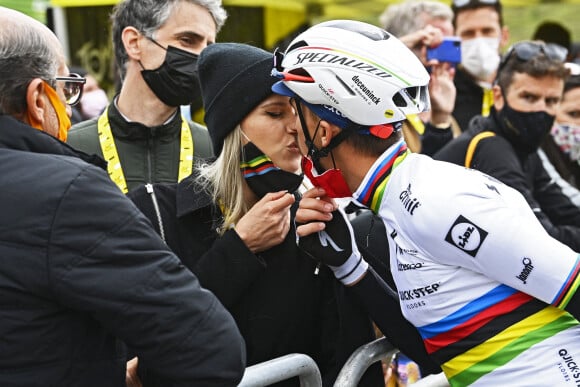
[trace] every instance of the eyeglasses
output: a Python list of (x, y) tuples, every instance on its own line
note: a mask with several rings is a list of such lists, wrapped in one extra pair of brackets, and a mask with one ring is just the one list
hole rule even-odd
[(502, 69), (506, 64), (510, 58), (515, 53), (517, 59), (523, 62), (526, 62), (536, 57), (542, 53), (549, 59), (556, 61), (564, 62), (567, 56), (568, 50), (562, 46), (557, 44), (529, 41), (519, 42), (511, 46), (502, 58), (497, 72), (500, 73)]
[(81, 100), (84, 85), (87, 79), (75, 73), (71, 73), (66, 77), (62, 76), (58, 76), (51, 80), (51, 85), (56, 91), (56, 82), (64, 82), (63, 90), (66, 102), (70, 106), (74, 106)]
[(455, 8), (460, 8), (470, 5), (468, 6), (485, 5), (494, 5), (498, 4), (499, 6), (499, 0), (453, 0), (452, 5)]

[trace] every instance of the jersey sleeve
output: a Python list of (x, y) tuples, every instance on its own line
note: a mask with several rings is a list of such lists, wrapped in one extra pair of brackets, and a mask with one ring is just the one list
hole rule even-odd
[[(520, 193), (493, 178), (479, 172), (453, 167), (436, 176), (444, 176), (438, 183), (448, 189), (434, 189), (431, 183), (431, 195), (426, 195), (423, 210), (427, 204), (430, 211), (416, 211), (416, 217), (411, 226), (412, 238), (425, 255), (435, 262), (469, 269), (563, 309), (578, 287), (580, 263), (577, 252), (553, 238), (545, 231)], [(429, 188), (421, 184), (418, 193)]]

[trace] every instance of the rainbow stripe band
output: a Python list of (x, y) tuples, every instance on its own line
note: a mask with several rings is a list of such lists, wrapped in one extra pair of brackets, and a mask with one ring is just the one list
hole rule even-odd
[(393, 170), (395, 168), (404, 160), (409, 153), (406, 143), (401, 139), (381, 161), (379, 165), (375, 168), (362, 191), (357, 200), (364, 205), (371, 209), (373, 212), (378, 213), (384, 192)]

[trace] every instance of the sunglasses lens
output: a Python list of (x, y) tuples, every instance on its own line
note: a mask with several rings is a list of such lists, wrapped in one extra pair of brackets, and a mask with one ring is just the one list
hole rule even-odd
[(71, 105), (71, 106), (79, 102), (80, 100), (82, 85), (78, 83), (72, 82), (66, 82), (64, 88), (63, 88), (66, 99), (67, 104)]
[(546, 44), (544, 48), (545, 53), (550, 59), (555, 60), (563, 61), (566, 59), (568, 51), (567, 49), (559, 45), (555, 44)]

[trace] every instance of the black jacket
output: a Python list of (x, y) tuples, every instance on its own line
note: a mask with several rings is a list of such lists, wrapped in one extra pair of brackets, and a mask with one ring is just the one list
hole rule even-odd
[[(297, 249), (293, 227), (282, 244), (256, 255), (249, 250), (234, 230), (229, 230), (220, 238), (216, 232), (216, 222), (222, 215), (209, 196), (198, 188), (194, 188), (194, 177), (190, 176), (178, 184), (155, 184), (154, 191), (159, 206), (166, 241), (173, 250), (198, 277), (202, 285), (213, 292), (233, 315), (246, 342), (248, 366), (290, 353), (305, 353), (313, 358), (321, 370), (324, 385), (332, 385), (342, 365), (356, 348), (374, 339), (374, 332), (366, 314), (332, 275), (326, 267), (320, 267), (320, 274), (315, 274), (316, 263)], [(150, 194), (144, 186), (127, 194), (160, 231), (159, 223)], [(384, 385), (379, 365), (375, 363), (361, 385), (374, 386)], [(144, 379), (147, 385), (163, 385), (162, 380), (148, 372)], [(292, 380), (286, 385), (297, 385), (297, 381)]]
[(473, 156), (471, 167), (494, 177), (509, 186), (519, 191), (524, 197), (543, 226), (551, 236), (566, 244), (576, 251), (580, 251), (580, 209), (562, 192), (561, 187), (553, 182), (545, 170), (537, 153), (525, 154), (519, 154), (503, 135), (495, 118), (496, 114), (492, 108), (492, 112), (489, 117), (478, 116), (472, 121), (468, 130), (448, 144), (433, 156), (433, 158), (454, 163), (463, 166), (468, 145), (472, 138), (477, 134), (483, 131), (491, 131), (497, 134), (480, 141)]
[[(176, 182), (178, 178), (180, 159), (181, 132), (182, 118), (178, 111), (169, 122), (159, 126), (149, 127), (137, 122), (128, 122), (117, 109), (115, 102), (108, 105), (107, 111), (112, 134), (129, 191), (145, 183), (164, 182)], [(94, 118), (74, 125), (68, 133), (67, 143), (76, 149), (103, 157), (101, 146), (98, 134), (98, 124), (99, 116)], [(194, 144), (194, 160), (208, 158), (213, 155), (209, 134), (206, 128), (192, 121), (188, 121)]]
[(106, 172), (79, 159), (86, 156), (48, 135), (5, 116), (0, 116), (0, 305), (0, 386), (125, 386), (126, 354), (122, 340), (136, 349), (137, 354), (176, 385), (232, 386), (240, 380), (245, 367), (243, 342), (232, 318), (213, 295), (199, 286), (199, 282), (164, 244), (147, 220), (110, 180)]
[(467, 130), (470, 120), (474, 117), (482, 114), (483, 94), (483, 88), (477, 84), (473, 78), (464, 70), (457, 68), (454, 78), (454, 82), (456, 89), (456, 96), (454, 108), (452, 114), (462, 131)]

